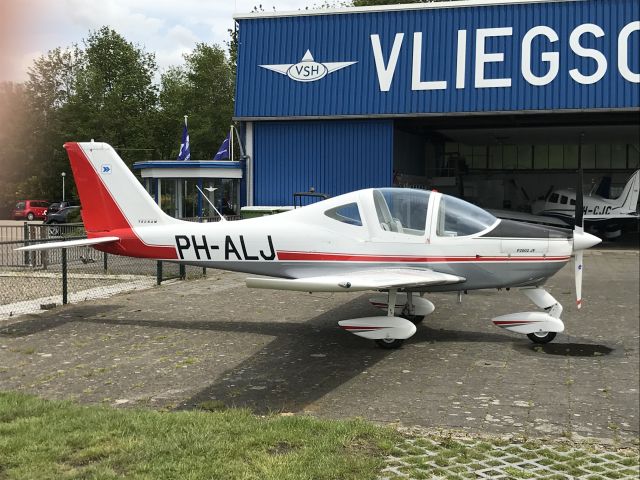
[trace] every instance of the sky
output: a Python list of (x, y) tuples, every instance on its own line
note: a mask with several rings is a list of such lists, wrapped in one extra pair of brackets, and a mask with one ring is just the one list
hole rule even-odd
[(228, 29), (233, 28), (233, 14), (250, 12), (254, 6), (261, 5), (265, 12), (275, 9), (280, 12), (304, 9), (324, 2), (309, 0), (0, 0), (0, 81), (22, 82), (27, 79), (27, 70), (35, 58), (56, 47), (66, 47), (75, 43), (80, 44), (90, 31), (108, 25), (122, 35), (129, 41), (144, 47), (146, 51), (155, 53), (160, 74), (170, 66), (182, 64), (182, 54), (190, 52), (196, 42), (216, 43), (225, 48), (224, 41), (229, 39)]

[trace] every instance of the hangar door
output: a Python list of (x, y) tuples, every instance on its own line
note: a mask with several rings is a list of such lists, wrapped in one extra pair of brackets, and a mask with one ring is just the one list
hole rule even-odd
[(309, 191), (312, 187), (316, 191), (334, 196), (363, 188), (391, 186), (393, 176), (393, 121), (389, 120), (329, 121), (279, 121), (254, 123), (254, 152), (253, 157), (254, 179), (254, 205), (293, 205), (293, 193)]

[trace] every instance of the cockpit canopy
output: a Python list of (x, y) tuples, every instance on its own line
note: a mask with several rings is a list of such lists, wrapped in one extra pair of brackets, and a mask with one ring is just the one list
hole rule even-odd
[[(425, 233), (431, 192), (423, 190), (398, 188), (380, 188), (371, 190), (372, 199), (379, 226), (382, 231), (424, 237)], [(443, 194), (438, 205), (436, 235), (443, 237), (466, 236), (481, 232), (494, 225), (498, 221), (495, 217), (481, 208), (462, 200)], [(357, 202), (352, 201), (325, 211), (325, 215), (339, 222), (354, 226), (363, 226), (361, 214)], [(366, 202), (361, 207), (370, 209), (370, 204)]]
[[(374, 203), (379, 222), (383, 230), (413, 235), (424, 235), (430, 195), (429, 191), (411, 189), (383, 188), (373, 190)], [(446, 195), (442, 195), (439, 207), (436, 234), (440, 236), (466, 236), (481, 232), (494, 224), (497, 219), (492, 215), (479, 207), (457, 198)]]
[(497, 218), (483, 209), (463, 200), (447, 195), (443, 195), (440, 202), (438, 216), (437, 228), (436, 232), (438, 236), (466, 236), (478, 233), (490, 227), (496, 223)]

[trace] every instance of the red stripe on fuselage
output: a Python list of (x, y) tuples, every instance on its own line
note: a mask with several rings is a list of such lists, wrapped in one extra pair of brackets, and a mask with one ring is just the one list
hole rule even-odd
[(492, 322), (496, 325), (511, 325), (515, 326), (541, 322), (538, 320), (512, 320), (510, 321), (494, 321)]
[(282, 261), (324, 261), (347, 262), (379, 262), (412, 263), (445, 263), (468, 262), (499, 262), (540, 261), (565, 261), (569, 260), (569, 256), (526, 257), (492, 256), (469, 256), (459, 257), (431, 256), (427, 257), (421, 256), (366, 255), (356, 254), (319, 253), (283, 251), (277, 251), (277, 258)]
[(88, 238), (98, 238), (108, 236), (118, 236), (120, 240), (110, 244), (97, 245), (93, 248), (109, 253), (120, 255), (135, 257), (161, 259), (178, 259), (175, 247), (151, 245), (146, 244), (138, 237), (78, 143), (74, 142), (65, 143), (64, 147), (67, 151), (82, 206), (82, 216)]

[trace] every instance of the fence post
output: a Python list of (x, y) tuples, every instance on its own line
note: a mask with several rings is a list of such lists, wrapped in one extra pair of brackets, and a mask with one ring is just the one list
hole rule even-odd
[(103, 269), (105, 273), (108, 271), (108, 256), (107, 252), (103, 252)]
[(205, 276), (206, 278), (207, 273), (207, 269), (208, 268), (204, 267), (203, 266), (202, 271), (203, 276)]
[(186, 278), (186, 267), (184, 264), (180, 264), (179, 267), (179, 276), (181, 280), (185, 280)]
[(67, 260), (67, 249), (63, 247), (61, 252), (62, 268), (62, 302), (65, 306), (68, 302), (68, 283)]
[[(29, 230), (27, 222), (23, 222), (23, 233), (24, 247), (29, 246)], [(24, 254), (24, 263), (25, 265), (29, 265), (30, 255), (29, 251), (25, 251)]]
[(157, 266), (156, 277), (157, 285), (159, 285), (162, 283), (163, 271), (162, 261), (157, 261)]

